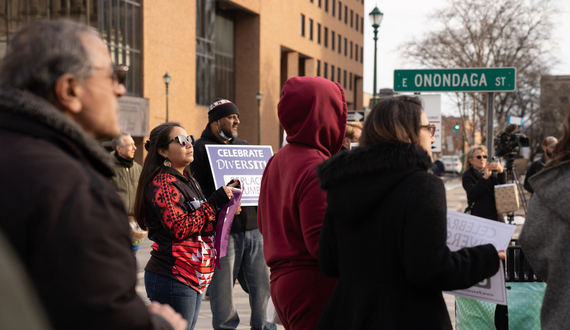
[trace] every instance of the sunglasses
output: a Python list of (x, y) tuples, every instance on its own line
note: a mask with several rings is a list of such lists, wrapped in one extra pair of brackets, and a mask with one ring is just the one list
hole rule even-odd
[[(127, 74), (130, 68), (126, 65), (118, 65), (114, 64), (113, 67), (113, 71), (112, 78), (114, 83), (118, 84), (125, 85), (126, 79)], [(93, 67), (94, 69), (99, 70), (106, 70), (109, 68), (105, 67)]]
[(483, 158), (483, 159), (487, 159), (489, 157), (486, 155), (482, 155), (484, 156), (479, 155), (474, 157), (478, 159), (479, 159), (479, 160)]
[(432, 138), (435, 134), (436, 128), (436, 126), (432, 124), (428, 125), (421, 125), (420, 128), (424, 128), (428, 130), (428, 132), (431, 134)]
[(180, 135), (175, 137), (162, 146), (166, 146), (172, 142), (176, 140), (177, 140), (180, 145), (180, 146), (185, 147), (189, 144), (193, 146), (195, 141), (193, 135), (183, 136), (185, 135)]

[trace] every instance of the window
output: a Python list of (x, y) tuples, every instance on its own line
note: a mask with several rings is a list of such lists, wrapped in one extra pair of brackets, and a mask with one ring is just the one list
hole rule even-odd
[(348, 9), (346, 5), (344, 7), (344, 23), (347, 24), (348, 24)]
[(358, 61), (358, 51), (359, 47), (356, 43), (355, 46), (355, 50), (354, 48), (355, 54), (355, 60)]
[(337, 82), (341, 83), (341, 69), (339, 66), (337, 76)]
[(336, 4), (336, 0), (332, 0), (331, 6), (332, 12), (332, 16), (335, 17)]
[(328, 65), (325, 61), (324, 64), (324, 68), (323, 73), (324, 73), (323, 77), (326, 78), (327, 78)]
[(364, 30), (364, 19), (365, 18), (361, 17), (361, 34), (363, 34)]
[(352, 29), (353, 25), (353, 18), (354, 14), (352, 8), (350, 11), (350, 26)]
[(215, 20), (215, 7), (212, 0), (196, 0), (196, 65), (196, 103), (200, 105), (209, 105), (214, 98), (215, 62), (215, 56), (214, 52), (215, 42), (215, 30), (214, 26)]
[(360, 47), (360, 63), (363, 63), (363, 47)]
[(343, 86), (346, 90), (347, 86), (347, 72), (348, 71), (344, 70), (343, 81)]
[(333, 65), (331, 65), (331, 79), (329, 80), (334, 81), (335, 73), (335, 66)]
[(306, 15), (302, 14), (300, 16), (300, 35), (303, 37), (305, 37), (305, 16)]
[(328, 29), (326, 26), (324, 29), (324, 46), (327, 47), (328, 47)]
[(339, 33), (338, 36), (338, 51), (339, 55), (341, 53), (342, 45), (341, 43), (342, 39), (341, 35)]
[(309, 40), (313, 41), (313, 20), (311, 19), (309, 19)]
[(357, 32), (359, 29), (359, 16), (357, 12), (355, 22), (355, 28)]
[(352, 90), (352, 83), (353, 77), (351, 72), (349, 75), (349, 90)]
[(347, 54), (347, 38), (344, 38), (344, 55), (346, 58)]
[(328, 12), (329, 10), (329, 0), (324, 0), (325, 2), (325, 12)]
[(342, 3), (340, 0), (338, 3), (338, 20), (341, 21), (342, 7)]
[(331, 50), (333, 50), (334, 52), (335, 48), (335, 32), (333, 31), (331, 31)]
[(318, 78), (321, 74), (320, 69), (321, 71), (321, 61), (319, 60), (317, 60), (317, 66), (316, 70), (317, 69), (316, 75)]
[(318, 0), (318, 7), (321, 8), (322, 6), (321, 1), (322, 3), (322, 0)]
[[(214, 97), (229, 99), (234, 99), (235, 93), (235, 16), (236, 12), (233, 10), (224, 10), (218, 7), (216, 10), (214, 32), (215, 30), (215, 42), (214, 49), (215, 63), (214, 68), (215, 72), (214, 77)], [(212, 101), (210, 99), (208, 103)]]
[(319, 23), (317, 23), (317, 43), (320, 44), (321, 44), (321, 24)]
[(350, 41), (350, 59), (353, 59), (353, 43), (354, 42)]

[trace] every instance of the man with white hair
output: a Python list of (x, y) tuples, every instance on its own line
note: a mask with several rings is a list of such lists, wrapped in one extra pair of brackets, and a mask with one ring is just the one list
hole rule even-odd
[(135, 196), (142, 168), (143, 167), (134, 161), (135, 152), (137, 149), (134, 141), (130, 134), (122, 133), (112, 140), (113, 156), (113, 163), (115, 171), (115, 175), (111, 178), (110, 182), (117, 192), (125, 205), (125, 210), (129, 216), (133, 216), (134, 210)]

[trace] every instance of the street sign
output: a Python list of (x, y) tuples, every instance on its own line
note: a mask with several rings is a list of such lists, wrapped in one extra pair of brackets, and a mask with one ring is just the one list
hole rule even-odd
[(425, 95), (417, 95), (422, 99), (423, 103), (423, 108), (430, 123), (436, 126), (436, 130), (434, 136), (435, 142), (431, 146), (431, 152), (441, 152), (441, 94), (427, 94)]
[(515, 90), (515, 84), (516, 68), (458, 68), (454, 69), (394, 70), (394, 92), (509, 92)]
[(364, 120), (364, 110), (357, 111), (355, 110), (351, 110), (353, 111), (348, 111), (347, 121), (352, 121), (363, 122)]

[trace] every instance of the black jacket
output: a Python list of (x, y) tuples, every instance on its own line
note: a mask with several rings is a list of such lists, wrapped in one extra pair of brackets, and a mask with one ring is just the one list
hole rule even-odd
[(497, 214), (494, 192), (494, 186), (497, 185), (506, 183), (506, 172), (500, 173), (494, 172), (488, 179), (484, 179), (482, 174), (472, 167), (464, 173), (462, 179), (462, 183), (467, 195), (468, 205), (473, 207), (470, 214), (488, 219), (504, 222), (502, 215)]
[[(193, 173), (193, 177), (198, 181), (206, 198), (210, 197), (218, 187), (215, 187), (206, 149), (204, 145), (211, 144), (225, 144), (213, 134), (210, 129), (209, 124), (207, 124), (200, 138), (196, 142), (194, 146), (194, 160), (190, 165)], [(257, 207), (253, 206), (242, 207), (242, 212), (238, 215), (235, 216), (231, 231), (234, 232), (242, 232), (257, 229)], [(235, 138), (229, 143), (233, 145), (248, 145), (248, 143), (238, 138)]]
[(107, 180), (113, 174), (110, 156), (97, 142), (85, 134), (80, 127), (43, 99), (26, 92), (14, 90), (0, 90), (0, 186), (3, 192), (0, 201), (0, 228), (6, 233), (30, 275), (55, 329), (170, 329), (162, 318), (150, 316), (146, 307), (135, 291), (136, 278), (136, 261), (133, 254), (128, 220), (121, 200)]
[(321, 318), (318, 329), (452, 329), (448, 313), (441, 291), (467, 288), (496, 273), (500, 264), (496, 250), (491, 244), (450, 252), (446, 245), (447, 231), (447, 215), (445, 189), (441, 179), (427, 172), (431, 162), (428, 154), (418, 146), (406, 143), (390, 142), (341, 153), (319, 166), (319, 176), (322, 188), (327, 190), (327, 209), (321, 233), (319, 247), (319, 264), (325, 275), (340, 278)]
[(530, 193), (534, 193), (534, 190), (531, 185), (529, 179), (534, 175), (543, 169), (546, 162), (546, 158), (543, 154), (541, 158), (541, 159), (536, 161), (532, 163), (530, 167), (527, 171), (525, 176), (524, 185), (525, 190), (529, 191)]

